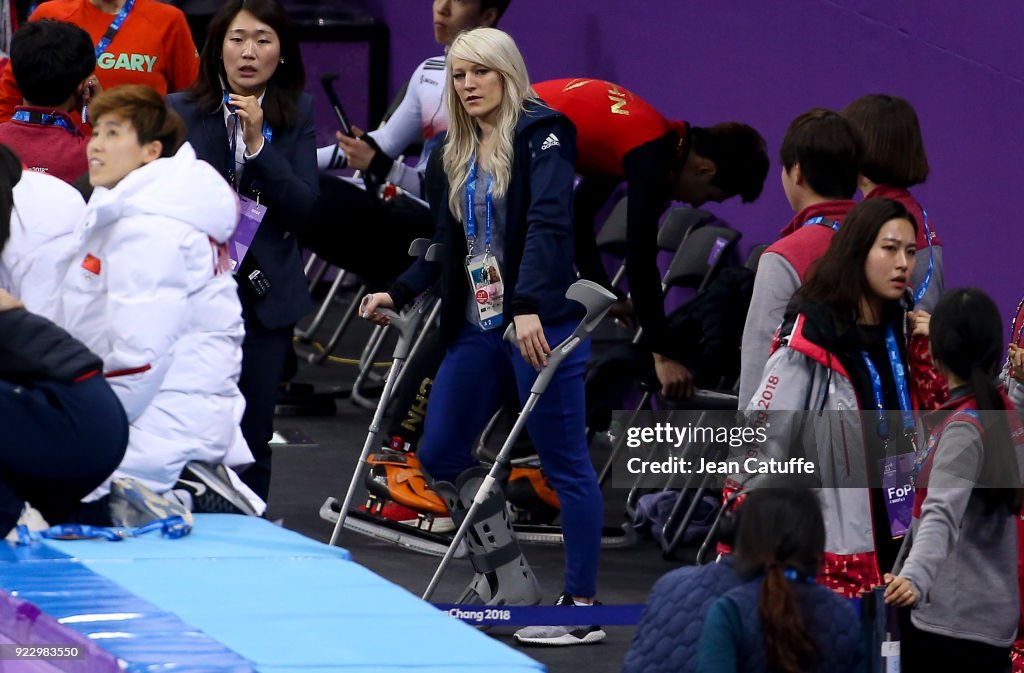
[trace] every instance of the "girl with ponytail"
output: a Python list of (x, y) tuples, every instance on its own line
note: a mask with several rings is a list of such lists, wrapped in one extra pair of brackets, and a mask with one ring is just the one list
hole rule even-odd
[(849, 601), (815, 582), (825, 551), (825, 527), (818, 496), (810, 489), (765, 487), (752, 491), (736, 514), (739, 518), (735, 542), (735, 569), (745, 583), (727, 592), (712, 605), (706, 619), (698, 651), (697, 672), (702, 673), (779, 671), (785, 673), (841, 672), (856, 670), (859, 664), (860, 631), (858, 618)]
[(903, 672), (938, 670), (1010, 671), (1009, 651), (1020, 617), (1017, 577), (1018, 550), (1015, 519), (1021, 508), (1021, 481), (1017, 454), (1024, 442), (1024, 431), (1004, 390), (995, 384), (1003, 352), (1003, 331), (997, 307), (987, 295), (976, 289), (959, 289), (944, 296), (937, 305), (930, 323), (931, 350), (937, 369), (949, 381), (950, 399), (939, 411), (925, 419), (929, 440), (918, 453), (913, 522), (903, 550), (909, 550), (886, 579), (886, 602), (896, 606), (914, 608), (901, 628)]

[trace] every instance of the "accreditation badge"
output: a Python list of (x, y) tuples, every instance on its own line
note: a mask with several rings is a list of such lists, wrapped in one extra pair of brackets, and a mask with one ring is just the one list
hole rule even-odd
[(473, 295), (478, 313), (481, 329), (489, 330), (502, 325), (503, 307), (503, 282), (497, 260), (490, 252), (482, 254), (473, 255), (466, 258), (466, 268), (469, 281), (470, 291)]
[(882, 475), (882, 486), (890, 527), (890, 533), (893, 539), (901, 538), (906, 534), (910, 527), (912, 517), (914, 492), (913, 481), (915, 454), (909, 452), (902, 454), (890, 456), (878, 460)]
[(231, 267), (233, 271), (237, 269), (246, 255), (267, 212), (267, 207), (245, 196), (239, 195), (238, 200), (239, 218), (237, 226), (230, 243), (230, 255), (232, 262)]

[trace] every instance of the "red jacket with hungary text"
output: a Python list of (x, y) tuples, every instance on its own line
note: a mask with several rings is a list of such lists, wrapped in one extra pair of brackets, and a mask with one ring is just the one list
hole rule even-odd
[[(614, 178), (626, 180), (628, 198), (626, 259), (627, 279), (645, 342), (655, 353), (672, 352), (664, 310), (664, 296), (657, 261), (657, 235), (659, 222), (672, 197), (672, 172), (676, 157), (687, 152), (691, 135), (685, 122), (667, 120), (652, 106), (631, 91), (615, 83), (593, 78), (556, 79), (535, 84), (533, 88), (549, 106), (567, 116), (576, 128), (578, 155), (574, 169), (585, 178)], [(581, 215), (581, 201), (577, 198), (574, 215), (575, 261), (582, 276), (610, 287), (593, 240), (593, 222)], [(611, 188), (602, 180), (597, 182), (609, 190), (605, 197), (611, 196)]]
[[(127, 84), (148, 85), (162, 95), (190, 87), (198, 72), (198, 55), (184, 15), (180, 9), (156, 0), (135, 0), (134, 5), (111, 44), (97, 61), (96, 74), (104, 90)], [(97, 45), (116, 16), (99, 11), (89, 0), (50, 0), (39, 5), (29, 20), (52, 19), (77, 25), (88, 33)], [(0, 76), (0, 122), (11, 119), (15, 106), (22, 105), (22, 97), (9, 62)]]

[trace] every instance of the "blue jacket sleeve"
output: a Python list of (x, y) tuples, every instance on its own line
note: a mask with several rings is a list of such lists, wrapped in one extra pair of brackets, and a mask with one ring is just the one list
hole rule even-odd
[(564, 250), (573, 248), (572, 202), (575, 175), (576, 143), (576, 129), (566, 118), (558, 117), (549, 122), (532, 126), (528, 145), (530, 153), (530, 195), (526, 218), (527, 226), (524, 249), (516, 283), (510, 303), (513, 315), (538, 313), (541, 298), (549, 288), (550, 271), (565, 262)]
[(738, 669), (737, 655), (741, 636), (741, 623), (734, 603), (723, 596), (714, 602), (708, 613), (698, 647), (697, 656), (697, 673), (737, 673)]
[(294, 142), (283, 150), (272, 142), (266, 142), (259, 154), (248, 162), (247, 167), (252, 169), (254, 179), (259, 183), (262, 193), (270, 204), (277, 209), (286, 213), (287, 217), (274, 217), (273, 221), (279, 226), (285, 226), (293, 231), (305, 223), (311, 214), (318, 196), (319, 186), (312, 103), (305, 93), (300, 100), (301, 119), (297, 127)]

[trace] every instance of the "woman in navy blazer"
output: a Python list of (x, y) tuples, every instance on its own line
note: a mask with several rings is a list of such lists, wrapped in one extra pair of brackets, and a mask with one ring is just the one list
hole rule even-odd
[(250, 248), (236, 271), (246, 328), (240, 388), (247, 402), (241, 428), (256, 461), (241, 477), (265, 501), (269, 493), (274, 406), (287, 352), (291, 347), (294, 324), (312, 309), (296, 235), (311, 213), (318, 194), (318, 182), (311, 96), (302, 92), (305, 78), (297, 37), (278, 0), (229, 0), (212, 20), (201, 56), (199, 77), (191, 90), (167, 97), (170, 104), (186, 122), (189, 140), (199, 157), (213, 165), (235, 187), (240, 196), (267, 208)]

